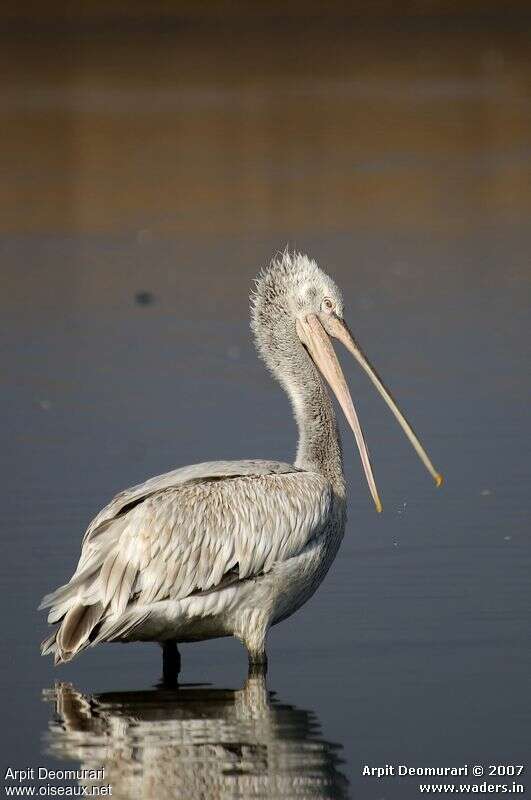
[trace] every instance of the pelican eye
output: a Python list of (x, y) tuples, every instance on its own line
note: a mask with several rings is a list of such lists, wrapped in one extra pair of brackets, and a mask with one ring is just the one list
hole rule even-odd
[(330, 298), (326, 297), (325, 297), (322, 302), (322, 309), (327, 312), (329, 312), (333, 311), (334, 307), (334, 303), (333, 302)]

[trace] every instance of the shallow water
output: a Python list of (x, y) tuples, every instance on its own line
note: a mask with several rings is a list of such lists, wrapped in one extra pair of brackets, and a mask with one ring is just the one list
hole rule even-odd
[[(443, 33), (427, 20), (403, 29), (348, 24), (261, 31), (254, 26), (234, 39), (229, 29), (194, 28), (107, 33), (49, 30), (43, 37), (12, 33), (0, 49), (2, 151), (6, 159), (0, 195), (1, 312), (6, 336), (1, 405), (6, 428), (2, 455), (3, 514), (2, 747), (6, 767), (107, 764), (118, 797), (159, 797), (162, 770), (175, 797), (247, 796), (258, 787), (264, 796), (405, 798), (416, 796), (414, 779), (363, 779), (362, 766), (524, 763), (529, 754), (531, 647), (529, 628), (531, 546), (529, 530), (529, 306), (531, 282), (531, 57), (525, 25), (486, 27), (447, 22)], [(71, 574), (85, 525), (114, 491), (175, 466), (215, 458), (292, 458), (296, 432), (285, 398), (255, 357), (248, 330), (247, 296), (255, 273), (287, 242), (312, 254), (344, 290), (350, 326), (411, 418), (447, 483), (437, 492), (365, 377), (341, 354), (373, 457), (386, 513), (374, 514), (351, 437), (344, 429), (345, 467), (350, 489), (349, 526), (338, 558), (320, 591), (299, 613), (271, 631), (269, 688), (244, 689), (246, 665), (241, 647), (229, 639), (183, 647), (183, 682), (203, 685), (169, 697), (153, 689), (161, 670), (156, 646), (102, 646), (57, 671), (37, 651), (47, 627), (35, 608), (41, 596)], [(74, 686), (51, 691), (57, 678)]]

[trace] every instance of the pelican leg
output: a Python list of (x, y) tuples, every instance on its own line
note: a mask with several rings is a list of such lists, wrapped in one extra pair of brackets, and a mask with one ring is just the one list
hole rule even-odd
[(249, 677), (260, 676), (266, 676), (268, 663), (266, 649), (266, 638), (268, 630), (268, 619), (266, 614), (261, 615), (253, 613), (242, 618), (242, 625), (239, 631), (235, 634), (240, 640), (247, 650), (249, 669), (248, 673)]
[(176, 641), (170, 640), (162, 643), (163, 657), (163, 685), (168, 686), (176, 686), (181, 667), (181, 658)]
[(263, 650), (259, 652), (248, 650), (248, 678), (263, 677), (267, 674), (268, 666), (268, 661), (266, 652)]

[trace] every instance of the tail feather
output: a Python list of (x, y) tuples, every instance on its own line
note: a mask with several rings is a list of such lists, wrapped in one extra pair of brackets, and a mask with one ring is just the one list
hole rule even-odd
[(105, 619), (95, 638), (90, 644), (94, 646), (102, 642), (109, 641), (113, 641), (126, 639), (132, 634), (135, 629), (139, 627), (147, 620), (151, 613), (151, 609), (143, 607), (133, 609), (116, 617), (112, 616)]
[(56, 634), (55, 642), (56, 654), (56, 663), (70, 661), (77, 653), (88, 645), (90, 634), (102, 618), (104, 610), (101, 602), (93, 605), (74, 604), (66, 614)]
[(56, 652), (56, 637), (57, 631), (54, 631), (51, 636), (44, 640), (41, 644), (41, 655), (46, 655), (51, 654)]
[(79, 602), (67, 611), (61, 623), (51, 636), (44, 640), (41, 645), (41, 655), (55, 654), (55, 665), (70, 661), (80, 652), (89, 646), (93, 646), (106, 641), (113, 641), (126, 639), (140, 626), (147, 620), (151, 612), (147, 607), (133, 609), (117, 615), (112, 614), (108, 616), (108, 612), (101, 602), (90, 605), (85, 605)]
[(64, 617), (75, 601), (69, 598), (63, 602), (55, 605), (51, 608), (48, 615), (47, 620), (49, 624), (53, 624), (57, 623)]
[(49, 608), (48, 623), (59, 625), (54, 633), (41, 644), (42, 655), (55, 653), (55, 663), (67, 662), (89, 645), (110, 616), (114, 621), (127, 607), (136, 576), (136, 567), (122, 558), (117, 544), (120, 536), (129, 521), (125, 517), (104, 521), (86, 537), (78, 566), (70, 581), (44, 597), (39, 608)]

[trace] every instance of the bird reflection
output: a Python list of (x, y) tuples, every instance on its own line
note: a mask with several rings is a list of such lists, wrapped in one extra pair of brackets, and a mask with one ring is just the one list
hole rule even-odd
[(348, 797), (348, 782), (339, 770), (339, 747), (320, 739), (320, 726), (313, 713), (280, 703), (267, 690), (264, 676), (252, 676), (241, 690), (223, 690), (192, 686), (169, 689), (84, 695), (68, 684), (59, 684), (44, 695), (55, 703), (56, 714), (46, 735), (46, 752), (60, 759), (80, 762), (80, 769), (106, 768), (104, 780), (79, 782), (87, 786), (110, 783), (114, 800), (129, 798), (144, 799), (223, 800), (227, 798), (315, 798), (338, 800)]

